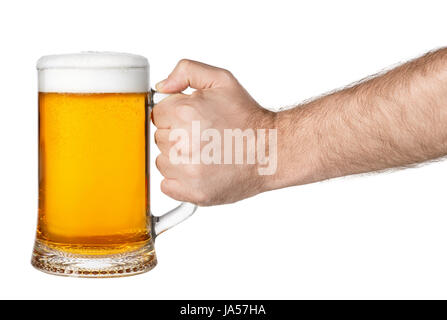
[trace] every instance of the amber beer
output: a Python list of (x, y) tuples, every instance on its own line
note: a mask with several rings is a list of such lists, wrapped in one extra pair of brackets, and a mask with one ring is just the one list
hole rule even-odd
[(147, 92), (121, 93), (83, 93), (39, 92), (39, 215), (37, 231), (37, 239), (50, 248), (73, 253), (106, 255), (119, 253), (144, 247), (150, 241), (148, 190), (148, 169), (146, 155), (146, 133), (148, 114)]
[(149, 67), (147, 59), (137, 55), (113, 53), (82, 53), (46, 56), (38, 60), (39, 156), (39, 204), (37, 230), (31, 265), (42, 271), (55, 275), (90, 277), (112, 277), (138, 274), (152, 269), (156, 264), (154, 241), (156, 236), (190, 216), (196, 209), (196, 205), (183, 203), (162, 216), (151, 216), (149, 197), (149, 123), (151, 107), (164, 96), (149, 89)]

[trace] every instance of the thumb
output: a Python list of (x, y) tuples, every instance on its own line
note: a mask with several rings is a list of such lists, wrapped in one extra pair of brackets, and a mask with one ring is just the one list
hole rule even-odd
[(233, 77), (229, 71), (192, 60), (182, 59), (179, 62), (171, 73), (167, 78), (156, 85), (157, 90), (164, 93), (177, 93), (182, 91), (189, 87), (196, 89), (206, 89), (216, 87), (223, 85)]

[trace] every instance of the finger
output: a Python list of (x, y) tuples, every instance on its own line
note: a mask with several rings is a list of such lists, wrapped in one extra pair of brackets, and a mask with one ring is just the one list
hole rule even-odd
[(196, 89), (206, 89), (223, 85), (234, 78), (229, 71), (192, 60), (182, 59), (167, 78), (156, 85), (157, 90), (166, 93), (180, 92), (189, 87)]
[(156, 144), (158, 148), (163, 154), (168, 155), (169, 153), (170, 148), (172, 147), (175, 142), (176, 141), (170, 141), (169, 139), (169, 135), (171, 131), (172, 130), (166, 129), (157, 129), (154, 134), (154, 139)]
[(172, 164), (167, 156), (163, 154), (161, 154), (157, 156), (155, 163), (157, 168), (162, 175), (164, 177), (168, 179), (174, 179), (179, 177), (178, 171), (179, 170), (178, 166)]
[(162, 192), (168, 196), (178, 201), (188, 202), (192, 202), (193, 198), (189, 195), (188, 191), (178, 180), (174, 179), (165, 178), (161, 183), (160, 187)]
[(181, 104), (188, 96), (181, 94), (174, 94), (164, 99), (155, 105), (152, 111), (151, 118), (154, 125), (158, 128), (163, 129), (167, 129), (171, 128), (173, 124), (175, 119), (174, 115), (176, 106)]

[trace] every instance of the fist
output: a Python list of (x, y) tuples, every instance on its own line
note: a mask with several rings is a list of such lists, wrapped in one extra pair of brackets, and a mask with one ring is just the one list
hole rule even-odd
[[(155, 141), (161, 153), (156, 159), (156, 165), (164, 178), (161, 183), (161, 191), (176, 200), (194, 203), (203, 206), (231, 203), (264, 191), (264, 176), (259, 174), (257, 165), (249, 154), (255, 150), (247, 150), (257, 142), (256, 130), (262, 128), (274, 128), (275, 114), (263, 108), (254, 100), (229, 71), (190, 60), (181, 60), (170, 75), (156, 86), (158, 91), (173, 94), (155, 105), (152, 114), (152, 120), (157, 129), (155, 133)], [(228, 132), (245, 133), (243, 149), (230, 136), (232, 143), (225, 137)], [(190, 95), (180, 93), (188, 87), (197, 89)]]

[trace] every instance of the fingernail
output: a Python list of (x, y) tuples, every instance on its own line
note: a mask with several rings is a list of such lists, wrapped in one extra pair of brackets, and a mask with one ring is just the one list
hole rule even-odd
[(158, 82), (155, 87), (156, 87), (157, 91), (161, 91), (162, 90), (164, 85), (165, 85), (166, 81), (166, 78), (165, 80)]

